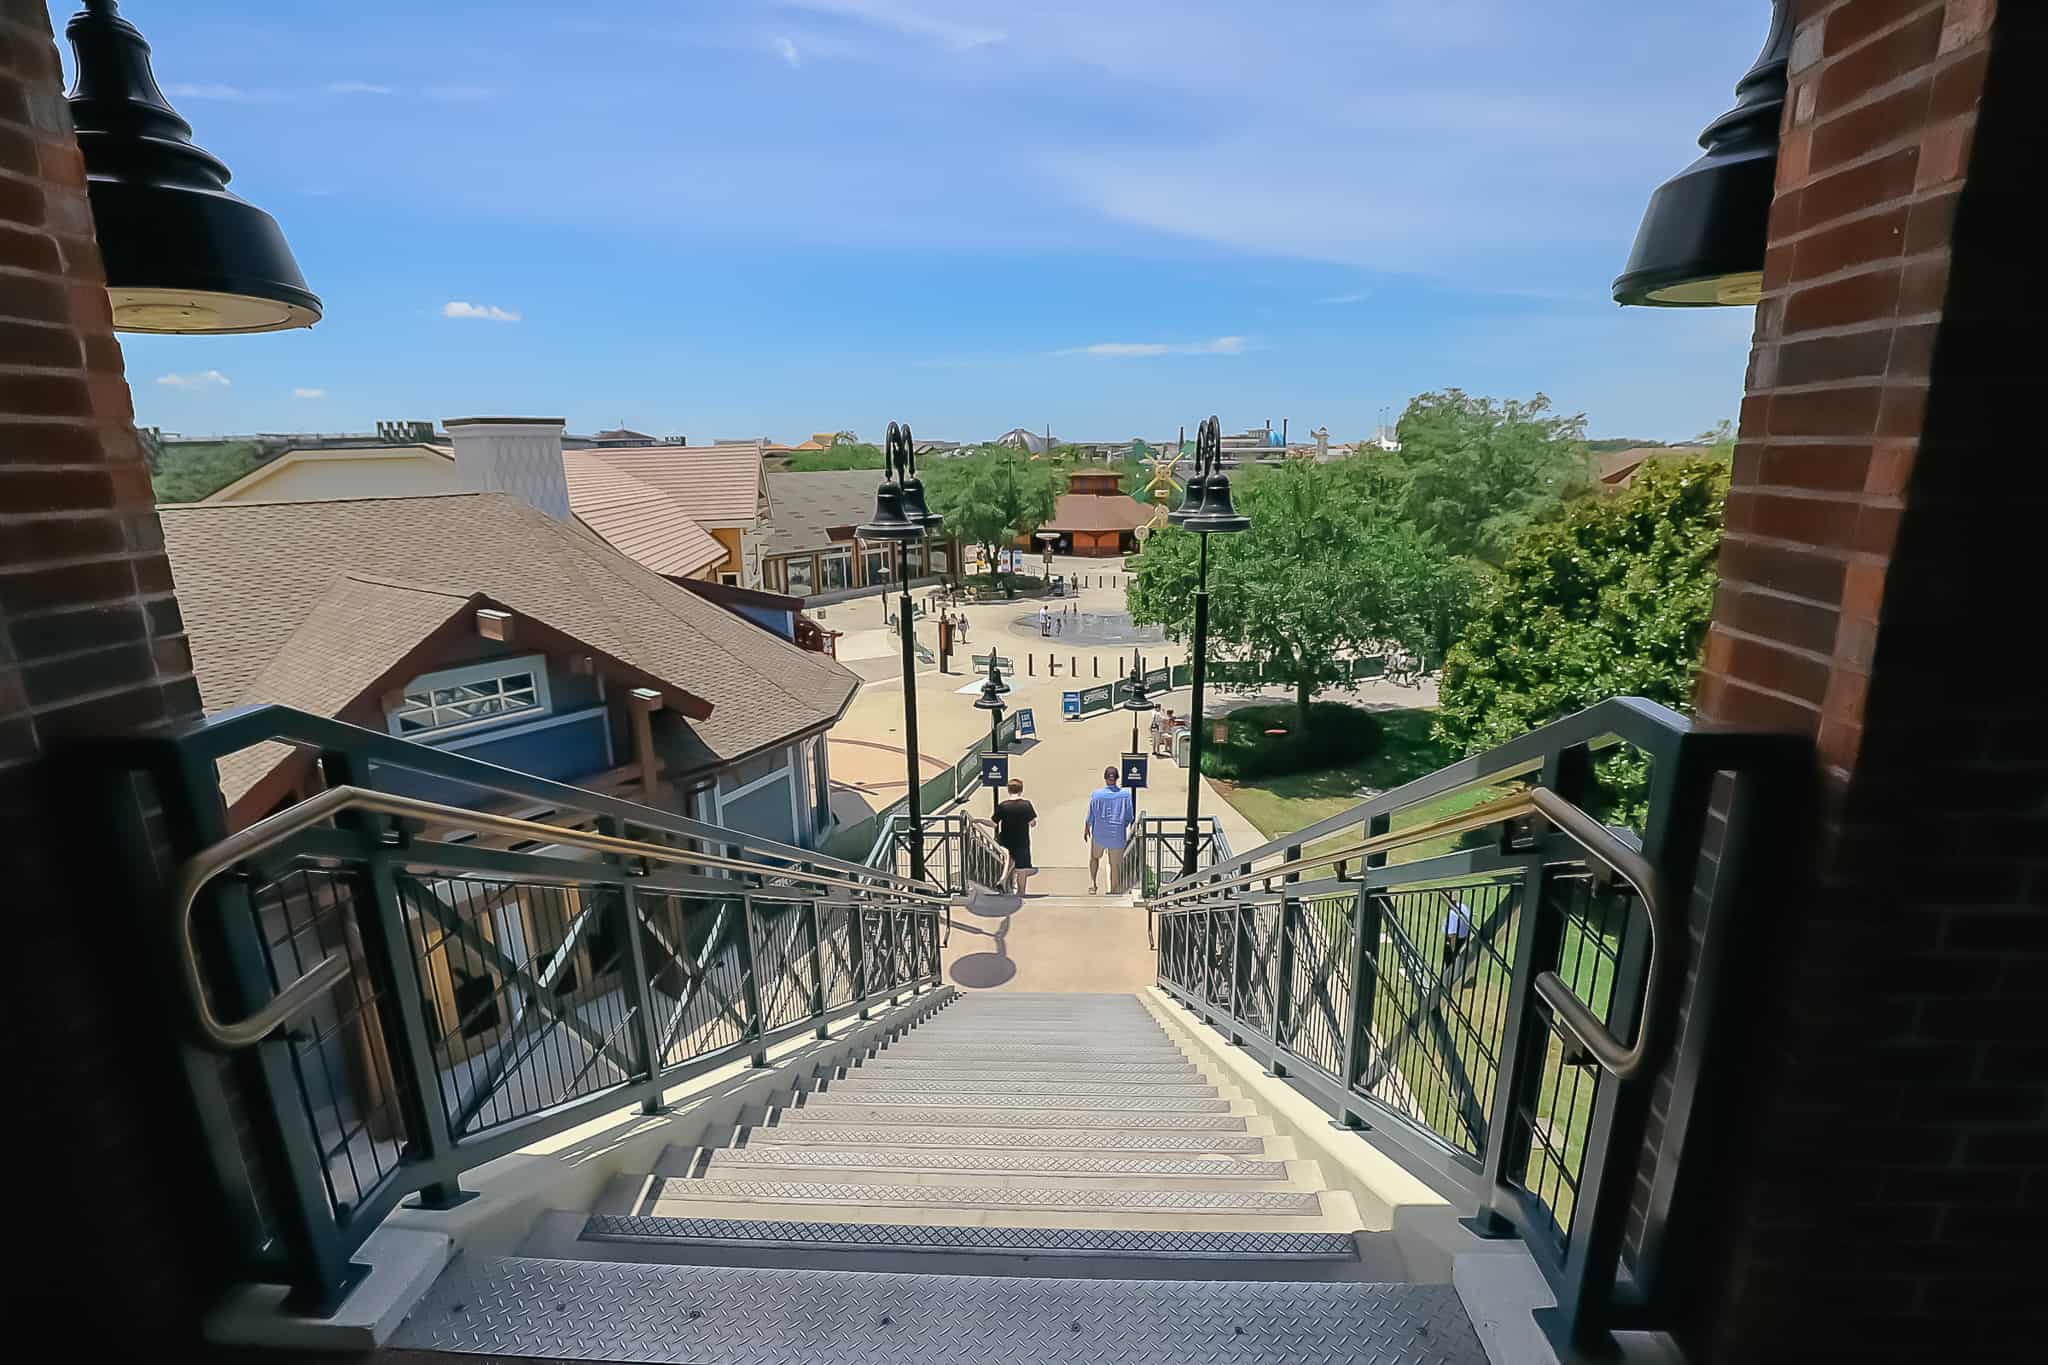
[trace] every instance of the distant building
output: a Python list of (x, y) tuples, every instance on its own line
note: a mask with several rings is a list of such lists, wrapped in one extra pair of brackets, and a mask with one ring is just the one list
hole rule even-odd
[(1133, 552), (1137, 547), (1135, 529), (1150, 520), (1154, 509), (1122, 492), (1119, 476), (1112, 472), (1076, 472), (1070, 476), (1068, 491), (1058, 496), (1054, 514), (1040, 530), (1058, 534), (1054, 552), (1088, 557), (1111, 556)]
[[(872, 469), (847, 471), (777, 472), (768, 474), (769, 507), (759, 531), (762, 587), (798, 598), (825, 598), (895, 581), (895, 543), (862, 541), (854, 528), (873, 517), (879, 474)], [(952, 572), (959, 552), (958, 538), (949, 533), (934, 541), (929, 550), (922, 541), (906, 547), (912, 577)]]
[[(561, 510), (568, 497), (560, 471), (549, 485), (514, 423), (500, 423), (458, 453), (484, 463), (501, 491), (335, 501), (195, 504), (159, 512), (203, 701), (209, 710), (262, 702), (290, 705), (547, 777), (614, 793), (787, 842), (814, 845), (831, 824), (824, 733), (843, 713), (859, 683), (853, 673), (787, 639), (769, 604), (706, 601), (715, 585), (678, 586), (610, 546)], [(266, 745), (222, 760), (220, 778), (239, 826), (289, 802), (311, 779), (312, 754)], [(417, 795), (472, 805), (479, 797), (418, 780)]]
[(992, 443), (1008, 446), (1032, 454), (1042, 454), (1060, 443), (1056, 438), (1047, 433), (1035, 433), (1020, 427), (1009, 430), (996, 437)]
[(1711, 448), (1700, 446), (1632, 447), (1631, 448), (1595, 456), (1597, 478), (1604, 491), (1619, 491), (1628, 487), (1636, 473), (1644, 464), (1654, 461), (1684, 460), (1708, 455)]

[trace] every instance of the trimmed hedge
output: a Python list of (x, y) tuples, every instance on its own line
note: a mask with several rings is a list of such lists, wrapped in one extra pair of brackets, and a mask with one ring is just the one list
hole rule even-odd
[[(1360, 761), (1378, 751), (1382, 737), (1379, 724), (1369, 711), (1339, 702), (1313, 702), (1310, 707), (1308, 728), (1302, 729), (1298, 708), (1291, 703), (1269, 704), (1240, 708), (1222, 718), (1227, 726), (1227, 739), (1221, 746), (1206, 740), (1201, 765), (1204, 775), (1227, 780), (1250, 780), (1343, 766)], [(1264, 732), (1275, 727), (1288, 733), (1271, 737)]]

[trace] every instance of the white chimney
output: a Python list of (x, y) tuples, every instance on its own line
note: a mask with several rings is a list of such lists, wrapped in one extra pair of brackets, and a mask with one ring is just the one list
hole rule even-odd
[(460, 481), (469, 490), (509, 493), (553, 517), (566, 521), (572, 516), (563, 461), (563, 418), (472, 417), (445, 420)]

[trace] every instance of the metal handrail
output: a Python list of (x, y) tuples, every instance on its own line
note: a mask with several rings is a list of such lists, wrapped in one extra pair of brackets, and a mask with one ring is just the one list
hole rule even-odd
[(1154, 909), (1196, 896), (1209, 895), (1344, 857), (1373, 854), (1531, 814), (1540, 814), (1575, 844), (1629, 883), (1643, 903), (1649, 934), (1640, 1027), (1634, 1045), (1623, 1044), (1554, 970), (1544, 970), (1534, 978), (1534, 989), (1550, 1005), (1557, 1020), (1612, 1077), (1626, 1081), (1642, 1074), (1651, 1064), (1655, 1030), (1676, 958), (1670, 950), (1677, 937), (1656, 871), (1649, 862), (1581, 808), (1551, 790), (1539, 786), (1450, 817), (1364, 840), (1347, 848), (1294, 859), (1264, 870), (1175, 893), (1152, 903)]
[[(330, 954), (283, 988), (259, 1010), (240, 1021), (222, 1022), (211, 1009), (192, 934), (193, 909), (204, 886), (222, 871), (344, 811), (361, 810), (403, 819), (417, 819), (661, 862), (782, 877), (870, 894), (882, 888), (866, 883), (547, 824), (342, 785), (256, 822), (189, 858), (179, 870), (171, 901), (180, 979), (202, 1040), (217, 1050), (232, 1051), (254, 1045), (311, 1007), (351, 971), (344, 955)], [(944, 896), (891, 888), (891, 898), (938, 904), (946, 903)]]

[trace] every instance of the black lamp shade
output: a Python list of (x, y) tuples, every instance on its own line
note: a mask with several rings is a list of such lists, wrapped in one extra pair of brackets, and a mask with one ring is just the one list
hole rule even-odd
[(1249, 530), (1251, 523), (1249, 518), (1237, 512), (1233, 505), (1228, 477), (1219, 470), (1211, 479), (1207, 497), (1202, 508), (1183, 522), (1184, 529), (1201, 534), (1230, 534)]
[(178, 333), (246, 333), (310, 326), (322, 316), (321, 301), (309, 291), (279, 227), (267, 213), (226, 190), (229, 168), (190, 141), (191, 129), (166, 100), (154, 80), (147, 43), (110, 0), (96, 0), (70, 20), (65, 31), (76, 56), (76, 80), (67, 98), (88, 177), (88, 192), (117, 331)]
[(1771, 30), (1758, 61), (1737, 86), (1737, 105), (1707, 127), (1699, 139), (1705, 154), (1653, 192), (1625, 269), (1612, 285), (1617, 303), (1675, 307), (1756, 304), (1760, 294), (1769, 215), (1774, 189), (1779, 129), (1793, 27), (1785, 0), (1774, 0)]
[(930, 510), (926, 503), (922, 481), (913, 474), (902, 482), (901, 499), (905, 519), (923, 526), (926, 532), (936, 531), (943, 522), (943, 516)]
[(909, 541), (921, 539), (927, 533), (923, 521), (913, 522), (906, 516), (901, 486), (894, 479), (885, 479), (877, 490), (877, 502), (873, 521), (857, 527), (857, 534), (864, 539), (886, 541)]
[(1004, 711), (1006, 707), (1000, 693), (994, 686), (985, 682), (982, 687), (980, 695), (974, 704), (974, 708), (997, 713)]

